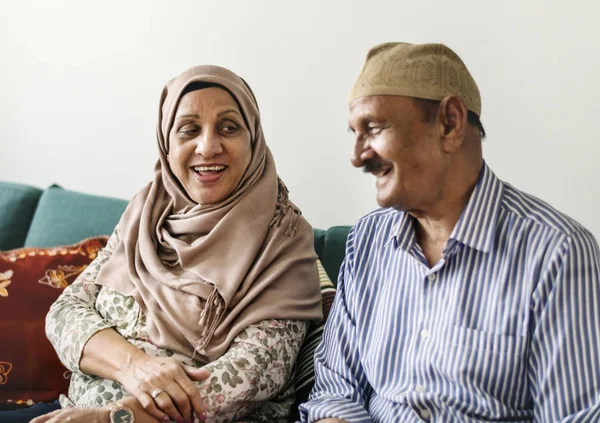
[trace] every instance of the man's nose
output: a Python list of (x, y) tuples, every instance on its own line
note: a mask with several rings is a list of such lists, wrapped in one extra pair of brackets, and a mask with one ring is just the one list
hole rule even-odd
[(361, 137), (357, 135), (351, 157), (351, 161), (352, 165), (359, 168), (363, 166), (365, 161), (373, 157), (374, 157), (374, 153), (371, 149), (369, 143)]

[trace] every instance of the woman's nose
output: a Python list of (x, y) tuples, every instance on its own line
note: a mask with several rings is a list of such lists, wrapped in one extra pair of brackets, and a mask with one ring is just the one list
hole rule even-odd
[(203, 133), (197, 138), (197, 142), (195, 152), (196, 154), (201, 155), (208, 158), (220, 154), (223, 150), (221, 142), (220, 137), (212, 131), (203, 131)]

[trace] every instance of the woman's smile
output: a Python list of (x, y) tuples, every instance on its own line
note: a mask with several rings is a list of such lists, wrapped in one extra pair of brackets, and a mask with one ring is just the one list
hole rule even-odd
[(203, 183), (212, 183), (217, 182), (226, 171), (228, 167), (224, 165), (220, 164), (216, 165), (212, 164), (208, 165), (193, 166), (191, 169), (193, 173), (195, 178), (199, 181)]

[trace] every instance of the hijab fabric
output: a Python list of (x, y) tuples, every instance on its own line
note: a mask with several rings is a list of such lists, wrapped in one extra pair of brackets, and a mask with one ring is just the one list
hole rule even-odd
[[(266, 319), (320, 320), (322, 315), (320, 289), (311, 227), (288, 197), (288, 191), (277, 175), (273, 158), (263, 136), (258, 106), (250, 87), (239, 77), (227, 69), (215, 66), (200, 66), (191, 68), (167, 83), (161, 94), (157, 132), (159, 156), (155, 169), (153, 181), (133, 198), (119, 221), (120, 241), (112, 256), (99, 273), (95, 283), (112, 287), (123, 295), (134, 296), (145, 316), (147, 333), (154, 344), (208, 362), (224, 354), (232, 340), (246, 327)], [(168, 161), (169, 137), (179, 101), (186, 87), (199, 81), (224, 87), (238, 103), (251, 135), (252, 145), (251, 161), (239, 184), (229, 197), (217, 204), (196, 204), (188, 195), (170, 169)]]

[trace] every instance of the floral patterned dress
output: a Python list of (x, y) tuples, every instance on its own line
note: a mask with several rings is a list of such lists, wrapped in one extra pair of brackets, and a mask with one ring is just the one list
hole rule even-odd
[(85, 344), (98, 331), (111, 327), (132, 344), (152, 356), (174, 358), (189, 366), (205, 368), (211, 372), (211, 378), (201, 382), (196, 382), (209, 408), (207, 412), (208, 421), (215, 422), (251, 421), (262, 422), (286, 421), (294, 398), (292, 379), (296, 357), (307, 330), (308, 322), (289, 320), (266, 320), (248, 327), (235, 338), (226, 353), (218, 359), (206, 365), (169, 350), (157, 347), (149, 341), (145, 328), (145, 317), (134, 298), (122, 295), (109, 287), (96, 285), (95, 280), (99, 271), (110, 257), (119, 241), (118, 228), (109, 240), (107, 245), (74, 283), (67, 288), (52, 306), (46, 320), (46, 333), (64, 365), (72, 371), (68, 397), (61, 396), (61, 406), (100, 407), (120, 399), (127, 394), (122, 385), (117, 382), (83, 373), (78, 367)]

